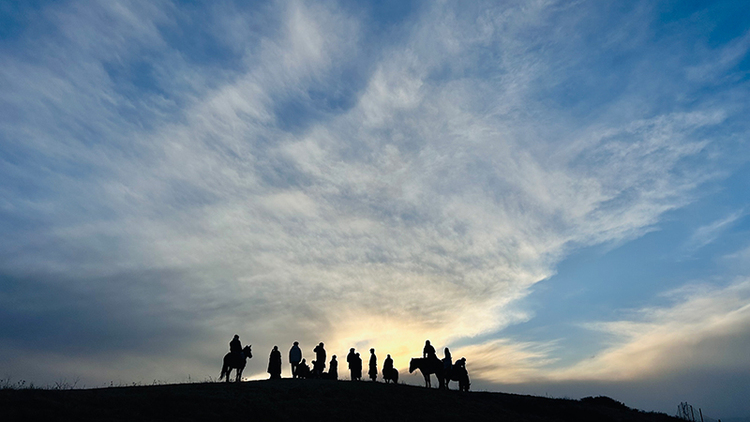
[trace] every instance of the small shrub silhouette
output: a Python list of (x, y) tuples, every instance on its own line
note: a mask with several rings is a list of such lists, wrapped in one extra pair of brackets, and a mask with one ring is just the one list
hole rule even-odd
[(594, 397), (591, 396), (580, 399), (580, 402), (588, 404), (597, 405), (617, 409), (628, 410), (631, 409), (623, 403), (609, 397), (605, 396), (600, 396)]

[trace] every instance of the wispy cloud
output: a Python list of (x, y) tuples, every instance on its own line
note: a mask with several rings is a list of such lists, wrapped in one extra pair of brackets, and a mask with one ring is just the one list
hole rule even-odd
[(686, 243), (684, 247), (688, 253), (692, 253), (703, 247), (713, 243), (725, 231), (729, 228), (739, 219), (745, 216), (746, 212), (743, 210), (739, 210), (723, 218), (717, 220), (709, 224), (696, 229)]
[(546, 381), (546, 368), (558, 361), (554, 355), (559, 346), (553, 341), (543, 343), (537, 342), (519, 342), (506, 339), (498, 339), (484, 343), (460, 348), (453, 352), (458, 356), (469, 356), (468, 364), (473, 378), (502, 384), (527, 383), (542, 380)]
[(712, 284), (689, 284), (663, 294), (671, 302), (665, 306), (644, 308), (632, 311), (628, 317), (618, 321), (585, 323), (585, 327), (596, 332), (596, 336), (605, 339), (601, 350), (572, 364), (561, 364), (555, 356), (560, 352), (556, 341), (540, 342), (519, 342), (508, 339), (494, 340), (460, 349), (458, 353), (473, 356), (472, 368), (476, 378), (503, 384), (526, 383), (556, 383), (588, 381), (605, 382), (639, 382), (689, 373), (702, 373), (709, 370), (746, 372), (750, 370), (743, 352), (750, 344), (750, 338), (747, 334), (750, 326), (750, 280), (740, 279), (726, 286), (718, 287)]
[[(720, 135), (707, 135), (735, 116), (736, 109), (710, 103), (681, 107), (642, 107), (652, 94), (645, 78), (630, 80), (631, 91), (589, 99), (576, 76), (584, 68), (599, 80), (614, 69), (603, 64), (592, 67), (577, 49), (585, 44), (580, 32), (593, 34), (585, 3), (517, 2), (466, 7), (448, 3), (424, 6), (398, 39), (382, 45), (371, 39), (365, 23), (332, 3), (280, 2), (248, 13), (226, 5), (210, 9), (212, 47), (223, 47), (228, 70), (195, 60), (198, 54), (176, 40), (189, 12), (170, 3), (74, 3), (49, 9), (46, 18), (55, 30), (24, 42), (23, 47), (41, 49), (40, 59), (6, 53), (1, 75), (2, 174), (13, 182), (0, 188), (2, 213), (20, 224), (2, 224), (2, 272), (25, 285), (54, 287), (61, 297), (85, 297), (93, 315), (81, 315), (80, 324), (112, 309), (141, 311), (122, 318), (137, 326), (163, 321), (162, 331), (184, 327), (170, 315), (187, 315), (201, 346), (181, 334), (175, 341), (201, 350), (201, 363), (210, 368), (212, 344), (223, 353), (226, 333), (239, 332), (256, 346), (325, 340), (331, 350), (342, 351), (354, 344), (390, 351), (401, 367), (426, 337), (439, 344), (495, 331), (531, 316), (511, 306), (535, 283), (553, 273), (559, 260), (575, 247), (633, 239), (654, 228), (664, 213), (690, 202), (697, 186), (715, 175), (715, 162), (698, 160)], [(489, 373), (521, 380), (535, 366), (551, 361), (545, 349), (499, 341), (467, 348)], [(490, 367), (487, 348), (516, 356), (517, 369)], [(613, 30), (635, 31), (644, 11), (613, 24)], [(137, 338), (116, 318), (104, 322), (113, 335)], [(608, 49), (632, 49), (635, 39), (612, 35)], [(26, 323), (33, 327), (54, 316), (42, 306)], [(675, 75), (657, 68), (648, 78), (669, 79)], [(28, 318), (28, 311), (14, 305), (13, 316)], [(72, 299), (63, 303), (66, 311), (83, 306)], [(652, 65), (648, 58), (630, 63), (635, 67)], [(13, 303), (14, 292), (2, 292), (5, 303)], [(667, 49), (649, 54), (680, 54)], [(584, 97), (573, 105), (568, 97)]]
[(676, 303), (672, 306), (660, 308), (646, 308), (638, 311), (633, 319), (589, 325), (593, 328), (607, 333), (613, 337), (613, 345), (591, 359), (580, 363), (557, 374), (558, 378), (589, 379), (609, 379), (622, 380), (657, 377), (666, 373), (703, 369), (747, 371), (750, 367), (742, 357), (750, 341), (748, 334), (750, 325), (750, 281), (743, 279), (722, 288), (707, 285), (687, 286), (671, 293)]
[(712, 54), (715, 58), (713, 61), (689, 67), (685, 70), (689, 79), (698, 80), (705, 82), (718, 83), (727, 80), (727, 70), (732, 78), (742, 78), (742, 75), (732, 71), (748, 54), (750, 50), (750, 30), (742, 36), (721, 47), (717, 51)]

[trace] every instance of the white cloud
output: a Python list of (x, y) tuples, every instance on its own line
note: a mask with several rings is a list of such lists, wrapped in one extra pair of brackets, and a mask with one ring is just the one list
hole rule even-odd
[[(161, 36), (157, 24), (173, 6), (157, 4), (142, 17), (130, 3), (119, 3), (96, 12), (65, 11), (56, 22), (69, 36), (53, 46), (85, 56), (69, 62), (73, 71), (59, 73), (48, 64), (14, 59), (3, 71), (3, 107), (19, 105), (25, 116), (46, 112), (45, 124), (37, 126), (30, 118), (2, 123), (5, 136), (19, 136), (19, 147), (45, 158), (54, 167), (43, 179), (61, 189), (28, 204), (24, 195), (11, 192), (5, 200), (18, 215), (29, 212), (50, 225), (16, 233), (2, 251), (12, 256), (3, 270), (88, 276), (70, 283), (70, 290), (87, 290), (92, 278), (142, 269), (174, 271), (191, 277), (150, 280), (138, 289), (178, 285), (165, 302), (165, 309), (198, 307), (205, 297), (215, 307), (205, 311), (205, 324), (234, 332), (243, 327), (253, 343), (317, 342), (323, 338), (332, 350), (345, 350), (354, 343), (389, 351), (402, 364), (427, 337), (437, 344), (490, 332), (530, 317), (510, 306), (528, 293), (528, 287), (549, 276), (569, 248), (635, 238), (652, 229), (663, 213), (687, 203), (694, 189), (710, 175), (710, 168), (683, 173), (686, 159), (699, 155), (710, 142), (700, 131), (720, 125), (728, 116), (720, 107), (683, 111), (645, 112), (625, 100), (593, 120), (580, 120), (539, 98), (539, 91), (558, 84), (556, 60), (550, 52), (579, 21), (550, 1), (463, 11), (437, 4), (420, 15), (406, 37), (365, 58), (359, 22), (334, 6), (294, 2), (263, 13), (278, 26), (242, 33), (258, 42), (241, 50), (244, 69), (211, 85), (208, 70), (191, 68)], [(139, 124), (125, 119), (120, 106), (128, 101), (103, 69), (106, 60), (128, 60), (143, 49), (155, 49), (172, 79), (190, 81), (191, 94), (165, 93), (181, 109), (156, 115), (134, 103)], [(372, 63), (350, 108), (318, 110), (313, 92), (333, 92), (345, 84), (338, 79), (359, 59)], [(481, 357), (488, 347), (522, 355), (509, 377), (519, 380), (548, 358), (530, 346), (498, 342), (466, 349)], [(291, 128), (283, 119), (295, 119), (294, 105), (321, 113), (302, 126)], [(137, 288), (103, 280), (102, 295)], [(111, 18), (123, 36), (99, 38)], [(67, 126), (66, 121), (93, 123), (96, 136), (87, 137), (85, 128)], [(90, 176), (76, 174), (59, 162), (95, 169)]]
[(467, 366), (471, 371), (471, 377), (478, 380), (485, 380), (496, 383), (510, 384), (519, 383), (527, 383), (546, 379), (546, 373), (544, 368), (558, 361), (554, 356), (558, 346), (554, 341), (545, 343), (533, 342), (519, 342), (506, 339), (496, 339), (485, 343), (463, 347), (454, 351), (454, 360), (461, 356), (467, 356)]

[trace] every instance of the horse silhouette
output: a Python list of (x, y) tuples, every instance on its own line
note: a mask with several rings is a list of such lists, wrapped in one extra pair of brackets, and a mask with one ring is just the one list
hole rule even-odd
[(223, 364), (219, 380), (222, 380), (225, 376), (228, 383), (230, 380), (230, 373), (232, 369), (236, 369), (236, 381), (239, 382), (243, 371), (247, 363), (247, 359), (252, 358), (251, 345), (247, 345), (242, 350), (241, 355), (236, 353), (227, 353), (223, 359)]
[(439, 389), (444, 389), (444, 369), (441, 361), (429, 358), (412, 358), (410, 362), (409, 371), (411, 374), (415, 369), (419, 369), (425, 379), (426, 387), (431, 388), (431, 380), (430, 375), (434, 373), (437, 378), (439, 383)]
[(399, 373), (397, 369), (393, 368), (384, 368), (383, 371), (383, 376), (385, 383), (389, 383), (389, 381), (393, 381), (394, 383), (398, 383)]
[(470, 382), (469, 380), (468, 373), (465, 368), (454, 365), (452, 368), (444, 373), (445, 384), (445, 388), (449, 390), (449, 385), (450, 381), (455, 381), (459, 383), (459, 391), (469, 391)]

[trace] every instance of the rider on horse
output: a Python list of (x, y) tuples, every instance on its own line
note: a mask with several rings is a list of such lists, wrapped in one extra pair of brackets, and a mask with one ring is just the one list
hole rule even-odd
[(229, 345), (230, 349), (230, 353), (237, 354), (241, 354), (242, 352), (242, 348), (240, 340), (239, 335), (235, 334), (233, 340), (230, 341)]
[(452, 357), (448, 347), (447, 346), (444, 350), (444, 357), (442, 361), (443, 363), (444, 370), (449, 371), (450, 371), (451, 368), (453, 363), (452, 361)]
[(433, 358), (437, 359), (436, 354), (436, 352), (433, 346), (431, 345), (429, 340), (426, 340), (425, 345), (423, 349), (423, 357), (426, 358)]
[(438, 365), (442, 365), (439, 358), (437, 357), (436, 352), (433, 346), (431, 345), (429, 340), (426, 340), (425, 345), (423, 351), (423, 357), (428, 359), (434, 364)]

